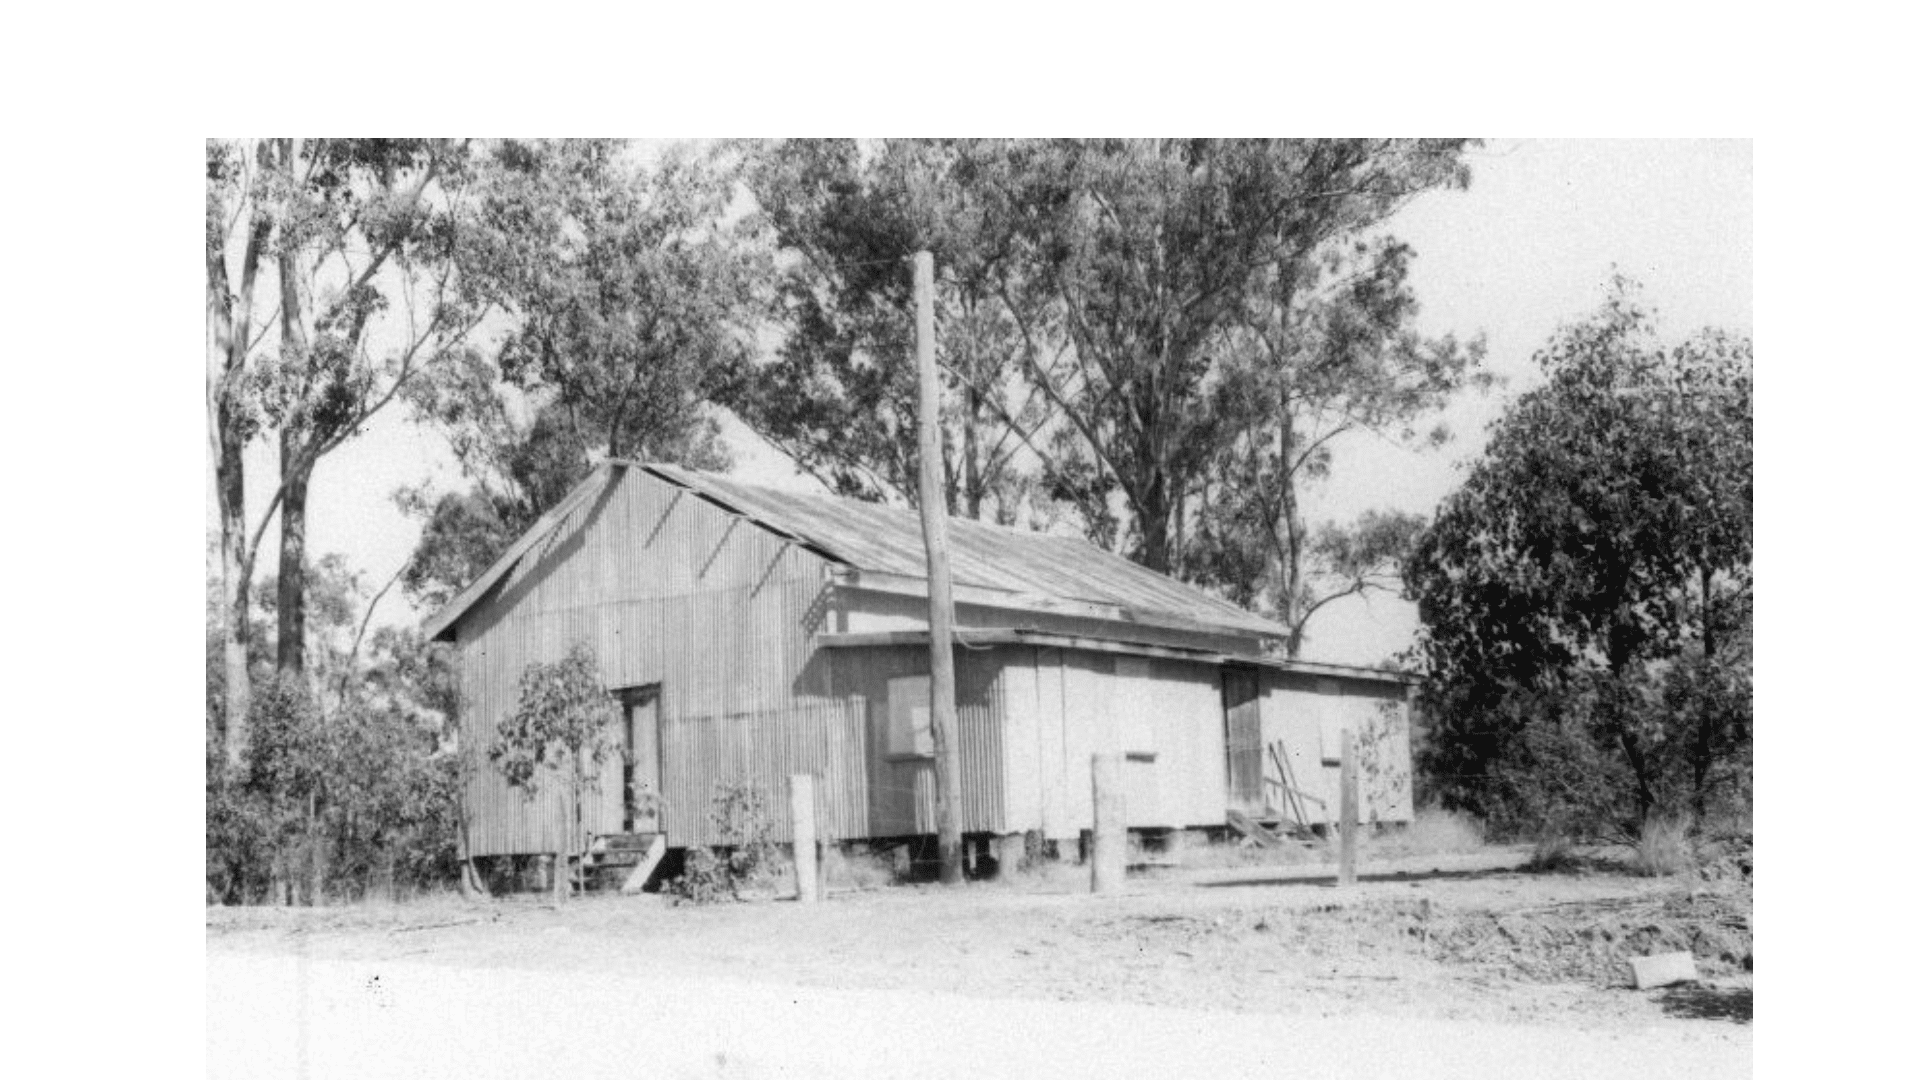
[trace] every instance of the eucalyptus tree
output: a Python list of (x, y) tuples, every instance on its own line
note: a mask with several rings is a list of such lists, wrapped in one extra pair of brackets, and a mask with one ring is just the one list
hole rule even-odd
[[(1366, 400), (1369, 390), (1345, 387), (1405, 341), (1404, 249), (1383, 241), (1369, 256), (1359, 241), (1420, 192), (1467, 183), (1464, 140), (1103, 140), (1053, 143), (1029, 174), (1029, 190), (1039, 192), (1034, 250), (1044, 254), (1064, 340), (1056, 350), (1034, 352), (1027, 371), (1073, 436), (1052, 475), (1086, 502), (1103, 502), (1109, 490), (1123, 503), (1132, 556), (1154, 570), (1189, 574), (1193, 516), (1213, 509), (1202, 497), (1229, 466), (1236, 446), (1244, 456), (1279, 441), (1272, 429), (1294, 415), (1289, 390), (1309, 366), (1338, 394)], [(1314, 455), (1296, 446), (1254, 479), (1284, 495)], [(1356, 280), (1341, 283), (1341, 253), (1357, 257)]]
[(1204, 473), (1186, 566), (1195, 579), (1218, 586), (1236, 602), (1271, 615), (1289, 628), (1285, 654), (1299, 656), (1310, 618), (1336, 599), (1397, 588), (1397, 568), (1422, 521), (1403, 510), (1368, 510), (1351, 522), (1309, 525), (1302, 505), (1305, 491), (1330, 479), (1336, 445), (1359, 432), (1411, 447), (1438, 445), (1450, 437), (1444, 425), (1418, 426), (1462, 389), (1491, 382), (1480, 368), (1484, 342), (1424, 337), (1414, 326), (1419, 307), (1408, 280), (1413, 253), (1408, 246), (1375, 231), (1358, 233), (1336, 219), (1292, 226), (1286, 237), (1292, 252), (1247, 299), (1216, 389), (1217, 410), (1231, 435)]
[(501, 142), (484, 153), (478, 167), (472, 261), (502, 308), (496, 336), (409, 390), (417, 414), (445, 431), (470, 488), (440, 495), (421, 488), (401, 493), (401, 505), (424, 520), (423, 538), (402, 578), (410, 595), (430, 603), (444, 602), (604, 457), (640, 457), (717, 470), (729, 463), (712, 403), (745, 369), (766, 302), (767, 257), (730, 215), (733, 186), (729, 172), (675, 148), (648, 164), (628, 142), (597, 140)]
[(731, 389), (726, 401), (753, 430), (836, 493), (867, 500), (918, 501), (913, 299), (909, 258), (920, 249), (934, 254), (937, 362), (943, 375), (944, 472), (950, 512), (1011, 522), (1033, 495), (1033, 474), (1021, 448), (1047, 426), (1050, 410), (1035, 388), (1019, 379), (1021, 357), (1030, 344), (1022, 325), (1045, 318), (1045, 300), (1030, 289), (1039, 266), (1020, 227), (1029, 210), (1018, 174), (1020, 150), (1005, 143), (975, 140), (885, 140), (865, 145), (850, 141), (792, 141), (740, 145), (742, 176), (755, 202), (755, 222), (779, 251), (777, 348)]
[[(237, 760), (242, 742), (247, 688), (245, 611), (259, 544), (270, 521), (280, 521), (276, 665), (296, 677), (305, 669), (308, 486), (320, 461), (356, 435), (413, 380), (459, 349), (489, 307), (487, 296), (470, 289), (459, 270), (469, 147), (463, 142), (409, 139), (340, 140), (276, 138), (208, 144), (206, 266), (209, 438), (214, 458), (221, 530), (229, 759)], [(265, 436), (277, 444), (277, 481), (261, 518), (249, 527), (245, 511), (244, 450), (253, 438)]]

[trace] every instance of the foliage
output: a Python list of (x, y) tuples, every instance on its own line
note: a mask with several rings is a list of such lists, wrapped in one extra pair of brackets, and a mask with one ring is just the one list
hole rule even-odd
[(1047, 316), (1028, 286), (1037, 266), (1020, 231), (1025, 208), (1012, 199), (1020, 149), (992, 140), (883, 140), (865, 147), (853, 141), (794, 140), (745, 146), (743, 177), (759, 208), (753, 222), (768, 233), (781, 253), (777, 323), (783, 334), (778, 352), (736, 385), (726, 401), (755, 431), (840, 495), (918, 501), (918, 398), (911, 254), (928, 249), (935, 265), (936, 359), (943, 375), (943, 466), (950, 513), (1011, 523), (1034, 494), (1032, 472), (1017, 459), (1023, 440), (1045, 425), (1048, 411), (1036, 388), (1018, 378), (1021, 356), (1035, 343), (1022, 330)]
[(688, 850), (682, 874), (667, 884), (667, 891), (679, 902), (703, 905), (737, 899), (737, 890), (731, 869), (725, 855), (704, 847)]
[[(462, 275), (465, 199), (470, 160), (466, 143), (438, 140), (272, 138), (207, 143), (206, 278), (209, 436), (215, 447), (227, 637), (228, 713), (241, 714), (248, 678), (243, 657), (250, 583), (262, 535), (276, 513), (280, 522), (276, 654), (279, 670), (296, 675), (306, 666), (307, 489), (318, 462), (353, 438), (413, 380), (456, 351), (484, 317), (490, 304)], [(262, 435), (278, 443), (278, 477), (264, 514), (250, 529), (245, 518), (244, 448)], [(237, 730), (229, 740), (230, 759), (244, 740)]]
[[(1035, 246), (1050, 257), (1046, 286), (1058, 304), (1066, 347), (1029, 371), (1078, 438), (1051, 473), (1082, 504), (1101, 498), (1105, 483), (1124, 501), (1133, 556), (1151, 568), (1177, 572), (1186, 569), (1190, 503), (1238, 444), (1246, 452), (1269, 445), (1304, 387), (1329, 390), (1329, 408), (1344, 386), (1364, 397), (1359, 377), (1386, 367), (1376, 386), (1392, 381), (1389, 357), (1446, 366), (1404, 330), (1413, 306), (1404, 286), (1407, 251), (1391, 242), (1361, 243), (1366, 233), (1421, 190), (1466, 184), (1462, 140), (1097, 140), (1054, 143), (1031, 173), (1027, 193), (1040, 213)], [(1290, 481), (1312, 454), (1285, 459), (1279, 480)]]
[(488, 759), (507, 781), (532, 799), (548, 779), (557, 776), (563, 782), (572, 812), (571, 851), (584, 850), (584, 794), (597, 789), (602, 764), (616, 751), (613, 728), (618, 711), (604, 686), (592, 648), (577, 642), (562, 659), (549, 663), (532, 662), (522, 672), (515, 709), (499, 725), (494, 743), (487, 750)]
[(779, 847), (773, 840), (773, 816), (766, 794), (757, 786), (743, 780), (716, 785), (708, 820), (722, 841), (718, 846), (689, 850), (683, 874), (668, 886), (672, 893), (685, 902), (708, 903), (739, 898), (742, 890), (763, 886), (778, 875), (784, 863)]
[(1414, 194), (1467, 183), (1463, 140), (900, 140), (866, 144), (785, 143), (748, 148), (745, 177), (783, 257), (780, 351), (727, 401), (757, 431), (843, 495), (914, 501), (916, 407), (909, 255), (922, 247), (935, 255), (938, 359), (945, 382), (946, 483), (955, 513), (1045, 525), (1065, 511), (1093, 541), (1228, 593), (1286, 621), (1297, 653), (1309, 618), (1326, 602), (1386, 585), (1416, 521), (1377, 513), (1348, 528), (1309, 529), (1299, 512), (1301, 489), (1328, 476), (1334, 441), (1358, 429), (1413, 440), (1413, 422), (1477, 379), (1480, 345), (1417, 336), (1408, 247), (1377, 231)]
[(424, 521), (421, 541), (405, 573), (405, 588), (418, 602), (443, 604), (588, 473), (594, 460), (608, 456), (671, 461), (711, 471), (729, 463), (712, 406), (745, 367), (769, 274), (757, 246), (727, 222), (728, 174), (673, 152), (652, 169), (638, 166), (624, 143), (591, 139), (498, 143), (481, 157), (473, 190), (479, 207), (471, 227), (470, 273), (504, 310), (500, 335), (489, 349), (471, 348), (407, 389), (416, 414), (445, 432), (471, 491), (437, 494), (423, 488), (400, 493), (401, 508)]
[(1537, 357), (1547, 381), (1519, 399), (1494, 429), (1484, 458), (1423, 534), (1406, 569), (1408, 593), (1419, 602), (1422, 624), (1416, 651), (1428, 670), (1422, 702), (1431, 729), (1421, 764), (1429, 783), (1448, 803), (1488, 815), (1495, 824), (1633, 835), (1651, 815), (1687, 807), (1701, 820), (1719, 803), (1743, 803), (1750, 788), (1751, 721), (1752, 447), (1750, 342), (1709, 331), (1671, 349), (1660, 345), (1630, 283), (1619, 282), (1601, 313), (1559, 332)]
[(597, 139), (500, 143), (488, 158), (483, 198), (486, 235), (498, 254), (491, 264), (492, 281), (514, 316), (496, 357), (500, 377), (509, 387), (543, 396), (568, 426), (578, 447), (602, 447), (609, 456), (668, 459), (712, 467), (725, 464), (707, 402), (745, 361), (760, 300), (757, 283), (766, 277), (752, 248), (724, 221), (731, 190), (727, 177), (673, 151), (651, 170), (633, 164), (625, 143)]
[(454, 880), (462, 757), (438, 739), (437, 731), (394, 708), (354, 698), (327, 714), (302, 680), (268, 674), (252, 699), (247, 756), (238, 769), (227, 766), (210, 731), (207, 759), (207, 871), (209, 895), (229, 903), (296, 900), (313, 905), (334, 898), (430, 887)]
[(1395, 807), (1410, 808), (1412, 803), (1412, 777), (1398, 750), (1404, 745), (1409, 733), (1404, 704), (1398, 701), (1381, 701), (1370, 722), (1359, 725), (1355, 731), (1354, 746), (1360, 790), (1366, 794), (1366, 803), (1362, 810), (1370, 821), (1377, 822), (1381, 809)]

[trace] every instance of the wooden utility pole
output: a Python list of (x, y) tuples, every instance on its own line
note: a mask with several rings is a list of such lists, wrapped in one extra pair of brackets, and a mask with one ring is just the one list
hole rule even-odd
[(941, 883), (956, 884), (962, 879), (960, 806), (957, 796), (959, 762), (952, 638), (953, 605), (949, 562), (940, 423), (940, 387), (936, 368), (932, 254), (923, 250), (914, 255), (914, 289), (916, 313), (916, 348), (920, 390), (919, 417), (920, 504), (927, 559), (929, 616), (931, 732), (935, 759), (936, 809)]
[(1338, 883), (1343, 886), (1353, 885), (1357, 879), (1358, 795), (1358, 775), (1354, 747), (1354, 733), (1350, 730), (1343, 730), (1341, 735), (1339, 857)]
[(790, 776), (790, 802), (792, 818), (792, 839), (797, 895), (801, 903), (814, 903), (820, 899), (819, 874), (819, 860), (815, 814), (814, 777), (810, 774), (795, 774)]
[(1126, 859), (1126, 826), (1124, 820), (1124, 800), (1121, 784), (1122, 755), (1103, 753), (1092, 756), (1092, 787), (1093, 809), (1091, 889), (1094, 893), (1119, 890), (1124, 882)]

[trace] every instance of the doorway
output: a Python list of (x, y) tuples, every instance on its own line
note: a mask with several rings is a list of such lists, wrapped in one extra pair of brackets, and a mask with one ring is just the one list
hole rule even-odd
[(1258, 816), (1264, 812), (1266, 805), (1262, 753), (1258, 671), (1250, 668), (1222, 667), (1221, 680), (1225, 733), (1228, 808)]
[(659, 685), (651, 685), (625, 689), (620, 692), (622, 711), (622, 829), (628, 833), (663, 832), (660, 772)]

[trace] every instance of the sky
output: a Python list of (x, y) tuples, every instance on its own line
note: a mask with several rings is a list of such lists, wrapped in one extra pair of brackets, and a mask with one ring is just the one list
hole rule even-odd
[[(1615, 269), (1639, 281), (1667, 336), (1678, 339), (1708, 326), (1751, 335), (1753, 323), (1753, 156), (1747, 140), (1493, 140), (1471, 157), (1473, 178), (1468, 190), (1428, 193), (1404, 208), (1389, 228), (1418, 253), (1412, 274), (1423, 333), (1486, 336), (1486, 369), (1506, 380), (1498, 390), (1457, 400), (1442, 417), (1456, 437), (1439, 450), (1414, 451), (1361, 432), (1335, 445), (1333, 475), (1305, 500), (1309, 521), (1346, 520), (1371, 507), (1430, 514), (1484, 446), (1485, 429), (1512, 396), (1538, 383), (1530, 358), (1557, 327), (1596, 310)], [(395, 406), (378, 416), (362, 436), (319, 463), (310, 491), (309, 555), (341, 552), (375, 589), (403, 565), (418, 537), (418, 524), (400, 514), (391, 497), (395, 489), (428, 481), (443, 490), (461, 485), (443, 439)], [(1408, 647), (1417, 622), (1413, 606), (1395, 596), (1377, 594), (1331, 603), (1309, 625), (1305, 659), (1374, 664)], [(804, 491), (819, 488), (735, 422), (728, 425), (739, 478)], [(256, 444), (248, 458), (250, 519), (257, 522), (269, 493), (274, 460), (270, 448)], [(374, 618), (375, 625), (414, 622), (430, 613), (411, 610), (397, 589), (388, 594)], [(278, 536), (270, 528), (262, 550), (262, 571), (269, 572)], [(209, 483), (207, 521), (215, 522)]]

